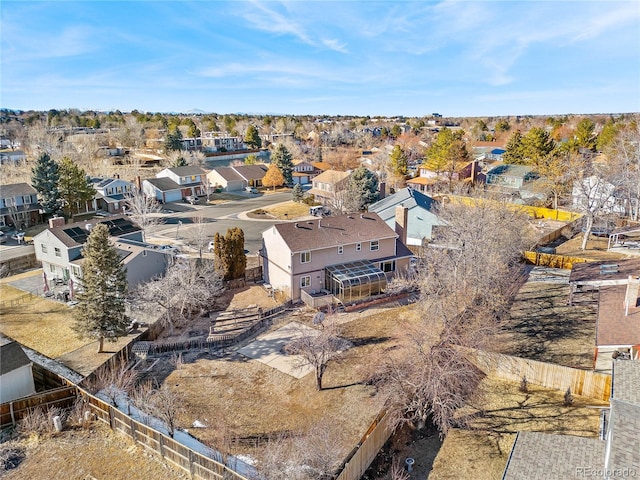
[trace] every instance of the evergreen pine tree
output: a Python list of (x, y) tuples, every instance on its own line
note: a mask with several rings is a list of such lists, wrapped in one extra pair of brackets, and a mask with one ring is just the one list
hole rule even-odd
[(293, 201), (298, 203), (302, 202), (304, 194), (303, 190), (300, 184), (298, 183), (297, 183), (292, 190)]
[(406, 154), (400, 145), (395, 145), (392, 152), (390, 156), (390, 165), (392, 170), (395, 175), (402, 177), (406, 176), (408, 172), (408, 159)]
[(292, 156), (286, 147), (282, 144), (278, 144), (272, 154), (271, 158), (272, 162), (278, 167), (284, 179), (284, 183), (287, 185), (291, 185), (293, 182), (292, 171), (293, 173), (293, 165)]
[(376, 202), (379, 198), (378, 181), (377, 175), (364, 167), (358, 167), (349, 178), (349, 189), (356, 193), (359, 201), (358, 209), (360, 210), (372, 203)]
[(109, 231), (107, 226), (103, 224), (97, 224), (92, 230), (83, 248), (82, 283), (83, 291), (76, 296), (79, 302), (74, 311), (75, 323), (74, 328), (80, 337), (99, 339), (99, 353), (103, 351), (103, 343), (105, 338), (112, 341), (127, 334), (128, 319), (125, 312), (125, 297), (127, 289), (126, 271), (116, 250), (109, 240)]
[(46, 153), (42, 153), (37, 159), (36, 164), (32, 170), (32, 176), (31, 183), (38, 193), (45, 215), (52, 215), (54, 216), (62, 214), (62, 200), (58, 186), (60, 180), (60, 176), (58, 164)]
[(86, 172), (78, 166), (68, 157), (64, 157), (59, 166), (59, 175), (60, 173), (59, 187), (60, 195), (69, 211), (72, 214), (79, 211), (79, 205), (84, 204), (92, 200), (96, 192), (93, 186), (88, 182)]
[(244, 136), (244, 143), (251, 148), (256, 149), (262, 147), (262, 141), (259, 135), (257, 128), (253, 125), (250, 124), (247, 129)]
[(503, 156), (504, 163), (509, 164), (524, 164), (525, 160), (524, 155), (524, 151), (523, 138), (521, 132), (517, 129), (510, 137), (508, 141), (506, 146), (506, 150)]

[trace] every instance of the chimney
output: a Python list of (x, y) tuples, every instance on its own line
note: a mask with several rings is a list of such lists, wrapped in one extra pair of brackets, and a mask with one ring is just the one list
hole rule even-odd
[(65, 218), (63, 217), (53, 217), (49, 219), (49, 228), (53, 228), (66, 225), (65, 224)]
[(379, 199), (381, 200), (385, 198), (386, 194), (386, 182), (380, 182), (379, 185)]
[(399, 236), (400, 241), (406, 246), (407, 240), (408, 216), (408, 208), (402, 205), (398, 205), (395, 209), (395, 231)]
[(638, 307), (638, 300), (640, 288), (640, 277), (635, 277), (630, 275), (628, 278), (624, 308), (625, 306), (625, 316), (629, 315), (629, 310)]

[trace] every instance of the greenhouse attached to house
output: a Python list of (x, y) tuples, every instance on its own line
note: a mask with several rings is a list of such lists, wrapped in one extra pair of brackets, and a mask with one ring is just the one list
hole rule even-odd
[(382, 293), (386, 287), (387, 281), (385, 274), (382, 270), (369, 261), (356, 261), (347, 263), (325, 267), (325, 286), (331, 293), (343, 302), (350, 302)]

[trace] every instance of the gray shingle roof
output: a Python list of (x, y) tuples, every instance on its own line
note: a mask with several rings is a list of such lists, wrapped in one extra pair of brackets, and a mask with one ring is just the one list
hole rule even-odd
[(255, 179), (256, 180), (261, 180), (264, 176), (267, 170), (265, 166), (261, 165), (241, 165), (239, 166), (232, 167), (240, 176), (247, 180)]
[(610, 471), (626, 469), (630, 471), (634, 471), (640, 474), (640, 405), (636, 405), (618, 400), (612, 399), (609, 420), (611, 424), (610, 437), (610, 450), (606, 465), (606, 469)]
[(182, 186), (177, 183), (171, 179), (167, 177), (162, 177), (160, 178), (156, 178), (146, 179), (145, 181), (149, 182), (159, 190), (165, 192), (175, 190), (181, 190)]
[(566, 435), (558, 435), (535, 432), (521, 431), (518, 435), (503, 476), (503, 480), (543, 479), (550, 480), (564, 480), (570, 478), (578, 478), (578, 468), (587, 468), (598, 469), (602, 468), (605, 451), (605, 442), (594, 438), (589, 438)]
[(321, 249), (334, 246), (357, 243), (386, 238), (396, 238), (397, 234), (375, 213), (364, 213), (338, 216), (306, 221), (278, 224), (274, 226), (292, 252)]
[(38, 193), (32, 186), (27, 183), (15, 183), (17, 184), (0, 185), (0, 198), (12, 198), (16, 196), (29, 195), (33, 195)]
[(612, 397), (618, 400), (634, 403), (640, 406), (640, 361), (620, 360), (613, 363), (613, 376), (612, 380), (613, 386)]
[(218, 167), (212, 170), (219, 174), (222, 178), (228, 182), (231, 181), (242, 181), (242, 177), (231, 167)]
[(0, 337), (0, 375), (3, 375), (26, 365), (29, 365), (31, 362), (20, 345), (20, 344), (15, 341), (8, 339), (4, 337)]
[(416, 207), (431, 211), (437, 206), (437, 202), (430, 197), (414, 189), (409, 188), (405, 188), (369, 206), (369, 211), (377, 213), (385, 220), (395, 215), (395, 206), (402, 205), (410, 209)]
[(203, 175), (206, 174), (206, 171), (200, 167), (191, 165), (192, 166), (173, 167), (168, 169), (172, 172), (179, 176)]

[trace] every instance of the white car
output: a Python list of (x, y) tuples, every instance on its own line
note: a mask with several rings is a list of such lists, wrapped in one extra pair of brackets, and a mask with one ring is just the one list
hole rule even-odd
[(210, 241), (207, 248), (208, 252), (213, 252), (215, 248), (215, 246), (214, 241)]

